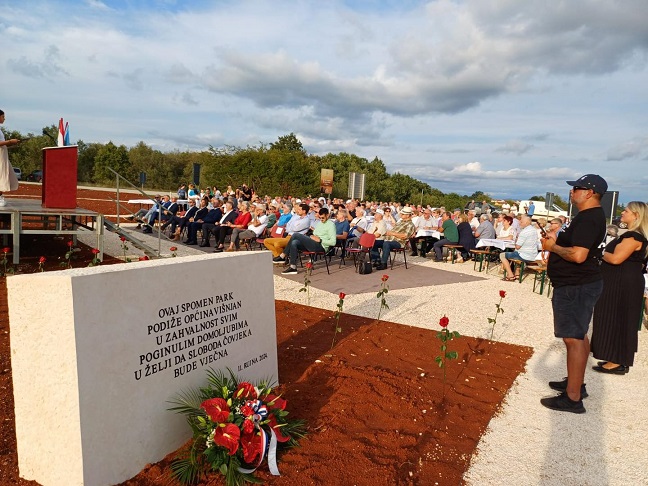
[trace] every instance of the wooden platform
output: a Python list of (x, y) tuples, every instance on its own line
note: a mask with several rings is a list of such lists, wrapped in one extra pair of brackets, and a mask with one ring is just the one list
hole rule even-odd
[(71, 235), (75, 242), (78, 235), (92, 233), (96, 235), (97, 242), (96, 247), (100, 252), (98, 256), (101, 260), (103, 256), (104, 215), (82, 208), (67, 209), (47, 208), (42, 207), (41, 200), (12, 198), (5, 198), (6, 205), (0, 208), (0, 232), (5, 246), (9, 246), (8, 237), (12, 235), (13, 263), (18, 265), (20, 254), (20, 234), (42, 234)]

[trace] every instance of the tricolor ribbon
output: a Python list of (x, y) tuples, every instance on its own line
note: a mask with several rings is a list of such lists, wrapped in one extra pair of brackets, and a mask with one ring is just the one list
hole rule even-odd
[[(254, 468), (245, 468), (239, 467), (238, 471), (244, 474), (251, 474), (261, 465), (265, 457), (266, 451), (268, 456), (267, 459), (269, 469), (272, 475), (279, 476), (280, 474), (277, 464), (277, 450), (278, 442), (275, 431), (270, 427), (270, 434), (262, 428), (260, 430), (262, 442), (261, 456)], [(270, 435), (270, 441), (268, 446), (268, 435)]]

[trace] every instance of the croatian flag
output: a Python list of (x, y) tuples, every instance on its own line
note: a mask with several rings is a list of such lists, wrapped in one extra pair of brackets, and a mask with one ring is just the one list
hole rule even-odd
[(69, 126), (68, 122), (65, 123), (64, 138), (64, 144), (65, 146), (69, 146), (70, 145), (69, 134)]
[(65, 133), (64, 135), (65, 130), (63, 122), (63, 118), (60, 118), (57, 142), (57, 146), (61, 147), (65, 145), (64, 140), (64, 139)]

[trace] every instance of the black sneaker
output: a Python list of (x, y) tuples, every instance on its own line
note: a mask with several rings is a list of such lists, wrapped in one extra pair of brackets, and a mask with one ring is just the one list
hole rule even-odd
[(542, 405), (552, 410), (574, 413), (581, 414), (586, 412), (582, 400), (574, 401), (570, 399), (566, 392), (563, 392), (556, 396), (543, 398), (539, 401)]
[(280, 264), (285, 263), (286, 259), (286, 258), (279, 256), (273, 258), (273, 264)]
[(283, 270), (282, 274), (296, 274), (298, 273), (297, 268), (289, 267), (284, 270)]
[[(567, 387), (567, 376), (563, 380), (559, 381), (552, 381), (548, 382), (549, 387), (556, 391), (565, 392)], [(581, 385), (581, 399), (587, 398), (588, 396), (585, 383)]]

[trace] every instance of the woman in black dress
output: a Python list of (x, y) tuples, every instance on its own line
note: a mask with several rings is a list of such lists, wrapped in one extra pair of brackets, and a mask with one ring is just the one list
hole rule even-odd
[(599, 372), (613, 374), (625, 374), (633, 363), (638, 344), (638, 327), (641, 317), (644, 287), (643, 268), (647, 256), (648, 236), (648, 204), (641, 202), (629, 202), (621, 217), (621, 221), (628, 225), (628, 231), (606, 246), (601, 267), (604, 283), (603, 292), (595, 307), (591, 349), (593, 356), (601, 360), (593, 369)]

